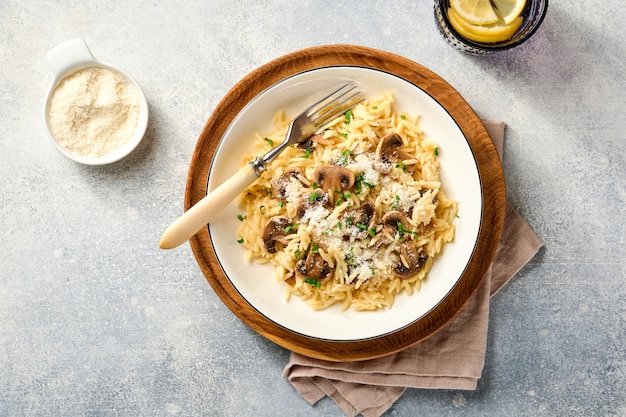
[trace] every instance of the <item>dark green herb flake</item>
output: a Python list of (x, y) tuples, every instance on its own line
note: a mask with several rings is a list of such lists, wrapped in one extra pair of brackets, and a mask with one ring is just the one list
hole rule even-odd
[(353, 119), (353, 114), (351, 109), (348, 109), (344, 114), (344, 124), (350, 124)]
[(304, 155), (299, 156), (302, 157), (300, 158), (308, 159), (313, 149), (311, 148), (313, 147), (308, 147), (304, 149)]
[(303, 281), (316, 287), (317, 288), (321, 288), (321, 282), (315, 279), (311, 278), (307, 278)]

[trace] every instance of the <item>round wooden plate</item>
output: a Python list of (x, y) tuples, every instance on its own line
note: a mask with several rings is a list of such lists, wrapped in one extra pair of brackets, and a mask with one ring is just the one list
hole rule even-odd
[(211, 160), (221, 139), (233, 120), (246, 105), (266, 89), (280, 81), (305, 71), (326, 67), (348, 66), (375, 69), (392, 74), (422, 89), (441, 105), (457, 123), (467, 140), (475, 159), (482, 189), (482, 206), (481, 225), (474, 251), (462, 276), (444, 299), (424, 316), (409, 325), (388, 334), (361, 340), (337, 341), (310, 337), (287, 329), (270, 320), (249, 304), (233, 286), (217, 260), (207, 227), (190, 239), (192, 250), (205, 277), (225, 305), (246, 324), (268, 339), (288, 349), (307, 356), (330, 361), (350, 361), (371, 359), (397, 352), (415, 344), (435, 333), (459, 312), (478, 288), (494, 257), (503, 223), (505, 204), (505, 184), (501, 164), (493, 144), (480, 119), (458, 92), (440, 77), (423, 66), (397, 55), (366, 47), (347, 45), (330, 45), (309, 48), (286, 55), (266, 64), (249, 74), (233, 87), (217, 106), (200, 135), (191, 161), (185, 196), (184, 207), (186, 211), (206, 195)]

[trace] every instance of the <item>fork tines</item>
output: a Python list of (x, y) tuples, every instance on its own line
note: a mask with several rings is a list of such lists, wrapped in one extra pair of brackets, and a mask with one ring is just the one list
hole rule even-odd
[(322, 127), (361, 102), (364, 98), (360, 98), (361, 92), (354, 81), (350, 81), (325, 97), (310, 107), (310, 111), (307, 115), (315, 126)]

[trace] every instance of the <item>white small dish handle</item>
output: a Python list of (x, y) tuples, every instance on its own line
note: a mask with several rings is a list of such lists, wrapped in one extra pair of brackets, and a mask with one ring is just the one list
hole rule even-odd
[(66, 72), (83, 64), (98, 62), (92, 54), (84, 40), (80, 39), (72, 39), (61, 44), (52, 49), (47, 53), (46, 58), (47, 61), (56, 80), (57, 78), (63, 77)]

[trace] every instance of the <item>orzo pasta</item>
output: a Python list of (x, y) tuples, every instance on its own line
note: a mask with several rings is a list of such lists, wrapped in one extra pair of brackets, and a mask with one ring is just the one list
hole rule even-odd
[[(435, 142), (423, 134), (418, 126), (419, 115), (395, 114), (393, 93), (387, 93), (376, 99), (365, 101), (335, 120), (323, 133), (314, 136), (302, 145), (287, 147), (268, 167), (258, 180), (240, 196), (239, 203), (242, 210), (239, 217), (242, 223), (238, 231), (239, 242), (246, 248), (249, 261), (274, 264), (278, 279), (285, 282), (286, 294), (301, 296), (313, 309), (322, 309), (340, 302), (343, 309), (372, 310), (392, 306), (395, 295), (404, 292), (411, 294), (419, 289), (444, 243), (452, 241), (455, 231), (454, 220), (457, 213), (457, 203), (445, 195), (441, 188), (438, 155), (441, 150)], [(274, 118), (275, 130), (267, 135), (257, 135), (250, 153), (244, 157), (245, 163), (284, 140), (289, 121), (281, 111)], [(262, 276), (248, 279), (268, 279)]]

